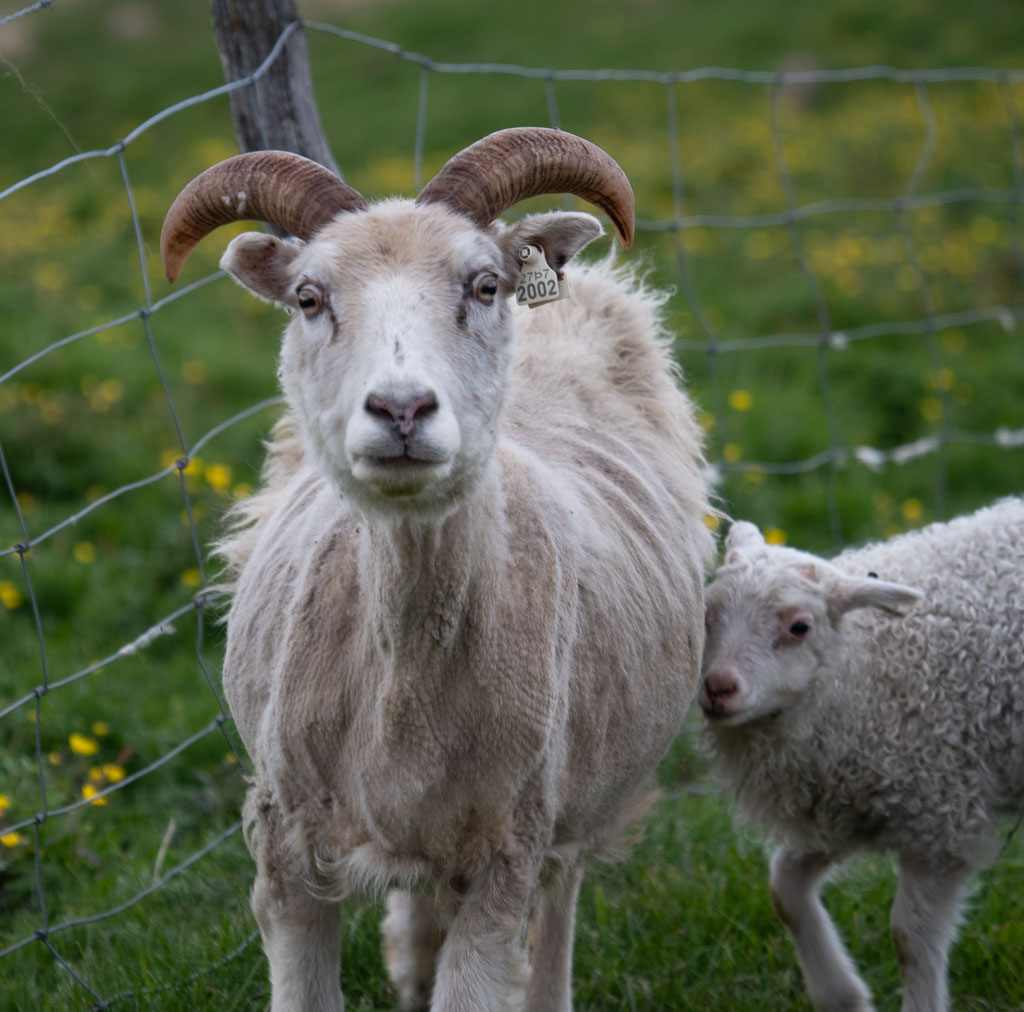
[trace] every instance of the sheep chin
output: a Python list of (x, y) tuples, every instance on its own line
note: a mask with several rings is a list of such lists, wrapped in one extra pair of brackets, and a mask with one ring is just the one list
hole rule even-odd
[(360, 457), (353, 464), (352, 479), (373, 493), (389, 499), (414, 499), (420, 496), (432, 496), (438, 487), (452, 472), (451, 460), (437, 462), (421, 460), (404, 455), (393, 457)]

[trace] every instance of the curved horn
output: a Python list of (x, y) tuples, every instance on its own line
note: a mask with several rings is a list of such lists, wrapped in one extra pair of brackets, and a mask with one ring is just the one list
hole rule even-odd
[(569, 192), (597, 206), (608, 216), (623, 247), (627, 249), (632, 245), (635, 221), (635, 203), (632, 189), (622, 169), (607, 153), (592, 143), (572, 134), (549, 128), (512, 128), (490, 134), (451, 158), (417, 197), (417, 203), (439, 202), (469, 217), (480, 226), (486, 226), (519, 200), (542, 194)]
[(209, 168), (192, 180), (180, 193), (167, 213), (162, 230), (160, 244), (165, 273), (171, 283), (177, 278), (189, 254), (198, 242), (217, 227), (233, 221), (250, 220), (267, 222), (303, 239), (308, 239), (339, 212), (363, 210), (369, 206), (365, 198), (326, 168), (304, 157), (284, 151), (256, 151), (232, 157)]

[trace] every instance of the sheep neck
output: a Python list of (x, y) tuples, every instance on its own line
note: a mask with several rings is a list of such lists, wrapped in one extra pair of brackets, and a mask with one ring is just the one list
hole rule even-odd
[(417, 672), (419, 678), (432, 659), (442, 660), (454, 650), (462, 630), (484, 595), (473, 592), (489, 579), (500, 553), (501, 509), (493, 489), (483, 489), (443, 518), (428, 521), (421, 518), (367, 517), (361, 526), (363, 533), (360, 544), (360, 577), (369, 599), (375, 602), (375, 643), (381, 654), (392, 659), (394, 672)]

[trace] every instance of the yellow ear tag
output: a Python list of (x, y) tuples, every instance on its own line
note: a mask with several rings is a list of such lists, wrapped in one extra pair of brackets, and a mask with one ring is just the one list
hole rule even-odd
[(544, 252), (540, 247), (529, 245), (521, 248), (519, 255), (522, 265), (516, 285), (516, 297), (519, 304), (525, 304), (533, 308), (538, 305), (567, 297), (570, 293), (568, 284), (563, 275), (554, 271), (547, 263)]

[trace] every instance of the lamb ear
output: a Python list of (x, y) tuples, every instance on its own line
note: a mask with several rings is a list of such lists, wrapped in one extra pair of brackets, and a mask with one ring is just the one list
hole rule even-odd
[(766, 543), (762, 534), (755, 524), (745, 521), (734, 521), (731, 526), (725, 541), (726, 555), (726, 563), (732, 564), (738, 561), (744, 551), (765, 547)]
[(830, 610), (839, 615), (858, 608), (874, 607), (893, 615), (902, 616), (917, 602), (924, 597), (923, 591), (912, 587), (871, 577), (840, 576), (827, 582), (826, 593)]
[(530, 244), (543, 248), (549, 267), (558, 272), (588, 244), (603, 233), (603, 228), (597, 219), (590, 214), (575, 212), (551, 212), (531, 216), (511, 227), (502, 235), (501, 241), (507, 257), (512, 258), (518, 269), (520, 248)]
[(251, 232), (241, 234), (231, 241), (221, 259), (220, 266), (239, 283), (254, 294), (268, 301), (292, 307), (297, 306), (289, 267), (304, 245), (298, 240), (283, 240), (268, 234)]

